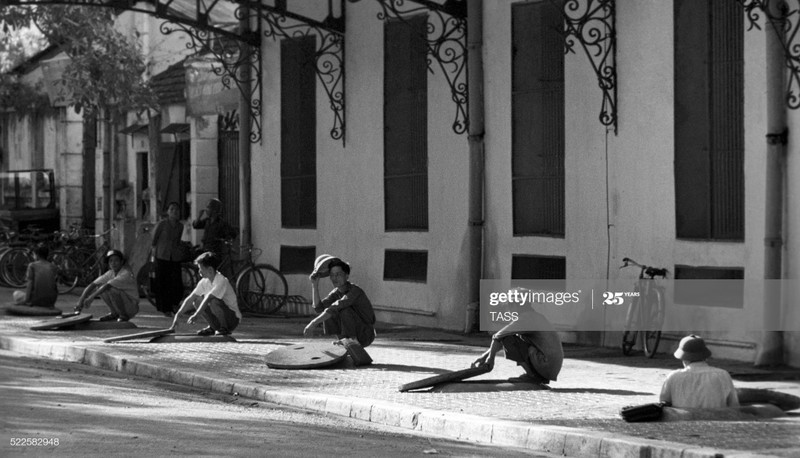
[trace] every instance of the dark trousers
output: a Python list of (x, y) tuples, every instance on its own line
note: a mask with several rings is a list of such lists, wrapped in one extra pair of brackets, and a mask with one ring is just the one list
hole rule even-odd
[(212, 296), (200, 314), (214, 331), (225, 330), (232, 333), (239, 323), (239, 319), (233, 310), (226, 306), (222, 300)]
[(161, 312), (176, 312), (180, 306), (184, 294), (184, 290), (181, 272), (181, 262), (156, 259), (154, 293), (156, 301), (156, 308)]
[(362, 347), (367, 347), (373, 342), (375, 335), (373, 326), (365, 323), (352, 308), (348, 307), (343, 309), (338, 312), (329, 312), (333, 316), (324, 322), (324, 328), (325, 334), (337, 335), (338, 339), (347, 338), (355, 338), (360, 343)]

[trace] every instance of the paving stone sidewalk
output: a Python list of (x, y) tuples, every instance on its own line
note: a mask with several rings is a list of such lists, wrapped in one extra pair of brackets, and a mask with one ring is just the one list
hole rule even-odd
[[(487, 335), (466, 336), (435, 330), (396, 326), (379, 327), (377, 341), (367, 349), (375, 363), (358, 369), (344, 364), (330, 369), (304, 370), (269, 369), (263, 357), (272, 350), (307, 340), (301, 335), (308, 318), (290, 317), (246, 318), (234, 334), (237, 343), (149, 343), (143, 340), (103, 344), (104, 338), (169, 327), (171, 319), (157, 313), (151, 305), (144, 305), (134, 321), (139, 329), (90, 331), (32, 331), (28, 328), (43, 318), (0, 315), (0, 348), (52, 358), (73, 361), (225, 393), (435, 433), (460, 439), (508, 445), (573, 456), (783, 456), (800, 456), (800, 414), (772, 420), (731, 422), (709, 421), (628, 424), (617, 416), (622, 406), (655, 402), (663, 379), (680, 364), (666, 353), (650, 360), (640, 356), (623, 357), (617, 350), (565, 345), (565, 361), (559, 380), (551, 383), (551, 389), (495, 391), (493, 384), (521, 374), (519, 368), (499, 355), (493, 371), (470, 380), (468, 391), (455, 393), (422, 391), (402, 393), (397, 390), (401, 384), (469, 366), (489, 344)], [(800, 396), (800, 372), (795, 370), (765, 371), (738, 361), (713, 361), (732, 372), (738, 387), (768, 388)], [(74, 297), (66, 296), (57, 304), (65, 313), (71, 311)], [(99, 316), (108, 311), (98, 300), (89, 312)], [(12, 291), (0, 288), (0, 304), (9, 302)], [(196, 331), (201, 326), (181, 324), (180, 333)]]

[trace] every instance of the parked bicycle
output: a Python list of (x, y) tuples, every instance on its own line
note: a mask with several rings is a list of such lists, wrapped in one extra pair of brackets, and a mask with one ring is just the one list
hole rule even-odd
[[(286, 303), (288, 295), (288, 284), (285, 278), (279, 270), (268, 264), (256, 264), (255, 260), (259, 257), (262, 251), (252, 245), (236, 247), (231, 240), (222, 240), (224, 247), (218, 271), (227, 277), (235, 288), (238, 304), (242, 313), (253, 315), (268, 315), (276, 313)], [(182, 278), (184, 287), (184, 297), (191, 292), (199, 279), (197, 268), (192, 262), (186, 262), (181, 265)], [(141, 269), (137, 276), (140, 289), (150, 302), (154, 304), (155, 299), (149, 287), (149, 275), (153, 266), (149, 263)], [(193, 257), (200, 254), (200, 250), (195, 247)]]
[(236, 272), (228, 278), (235, 279), (235, 286), (239, 307), (242, 312), (253, 315), (270, 315), (275, 313), (285, 305), (288, 295), (288, 284), (282, 273), (274, 267), (266, 263), (256, 264), (255, 260), (261, 255), (263, 251), (250, 245), (239, 247), (238, 254), (231, 241), (225, 241), (226, 247), (219, 270), (224, 273)]
[[(150, 284), (155, 277), (155, 263), (152, 261), (147, 261), (139, 270), (137, 274), (137, 282), (140, 293), (140, 297), (146, 298), (151, 304), (155, 306), (155, 295)], [(181, 262), (181, 277), (183, 288), (183, 296), (185, 297), (193, 290), (200, 278), (199, 271), (192, 261)]]
[(110, 229), (100, 234), (89, 234), (77, 233), (71, 236), (67, 235), (64, 241), (63, 248), (52, 252), (50, 258), (59, 271), (58, 277), (59, 291), (62, 295), (78, 286), (86, 286), (97, 278), (105, 268), (104, 256), (110, 248), (109, 236), (116, 228), (113, 224)]
[(664, 268), (658, 268), (642, 265), (626, 257), (620, 269), (633, 266), (640, 268), (640, 273), (634, 288), (634, 297), (628, 308), (622, 342), (622, 350), (624, 355), (630, 355), (633, 348), (636, 344), (637, 334), (641, 334), (643, 351), (648, 358), (652, 358), (655, 354), (661, 339), (661, 330), (665, 314), (665, 296), (664, 287), (656, 284), (655, 277), (667, 278), (668, 270)]

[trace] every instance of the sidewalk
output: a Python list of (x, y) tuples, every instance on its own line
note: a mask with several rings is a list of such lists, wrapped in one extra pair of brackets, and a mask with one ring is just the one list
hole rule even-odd
[[(649, 360), (641, 356), (624, 357), (618, 350), (565, 345), (565, 361), (559, 380), (551, 383), (552, 390), (528, 391), (486, 391), (486, 383), (469, 383), (470, 392), (446, 393), (419, 392), (399, 393), (399, 385), (447, 371), (467, 368), (488, 345), (488, 336), (465, 336), (455, 333), (398, 326), (378, 328), (378, 338), (367, 350), (375, 362), (367, 367), (308, 370), (269, 369), (263, 357), (274, 349), (303, 341), (302, 330), (309, 318), (246, 318), (234, 334), (238, 343), (148, 343), (142, 340), (106, 344), (104, 338), (169, 327), (171, 320), (157, 313), (149, 303), (143, 302), (140, 314), (133, 321), (139, 329), (92, 331), (31, 331), (28, 327), (45, 318), (0, 315), (0, 348), (55, 359), (72, 361), (233, 395), (429, 432), (458, 439), (518, 447), (570, 456), (639, 457), (800, 456), (800, 414), (774, 420), (729, 422), (624, 423), (617, 414), (622, 406), (655, 402), (665, 375), (680, 366), (668, 353)], [(740, 362), (714, 360), (714, 364), (731, 371), (737, 387), (768, 388), (800, 396), (800, 371), (769, 372)], [(513, 363), (498, 355), (494, 370), (471, 381), (504, 380), (522, 373)], [(58, 305), (66, 314), (72, 310), (76, 295), (60, 298)], [(98, 300), (88, 312), (97, 317), (108, 311)], [(1, 288), (0, 304), (10, 303), (12, 290)], [(203, 326), (181, 324), (178, 333), (194, 332)]]

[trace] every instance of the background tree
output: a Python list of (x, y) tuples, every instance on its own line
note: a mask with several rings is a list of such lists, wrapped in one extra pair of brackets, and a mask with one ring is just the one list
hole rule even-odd
[(140, 108), (155, 107), (155, 98), (143, 76), (147, 68), (137, 35), (129, 38), (114, 28), (116, 13), (112, 8), (98, 7), (53, 5), (34, 7), (7, 7), (0, 9), (0, 20), (5, 34), (20, 33), (32, 24), (40, 31), (50, 44), (60, 45), (70, 59), (59, 81), (65, 92), (71, 95), (73, 103), (77, 110), (84, 109), (91, 113), (101, 110), (115, 109), (121, 111)]
[(43, 34), (35, 27), (30, 25), (16, 30), (0, 31), (0, 73), (6, 73), (15, 66), (32, 56), (46, 47), (47, 41)]

